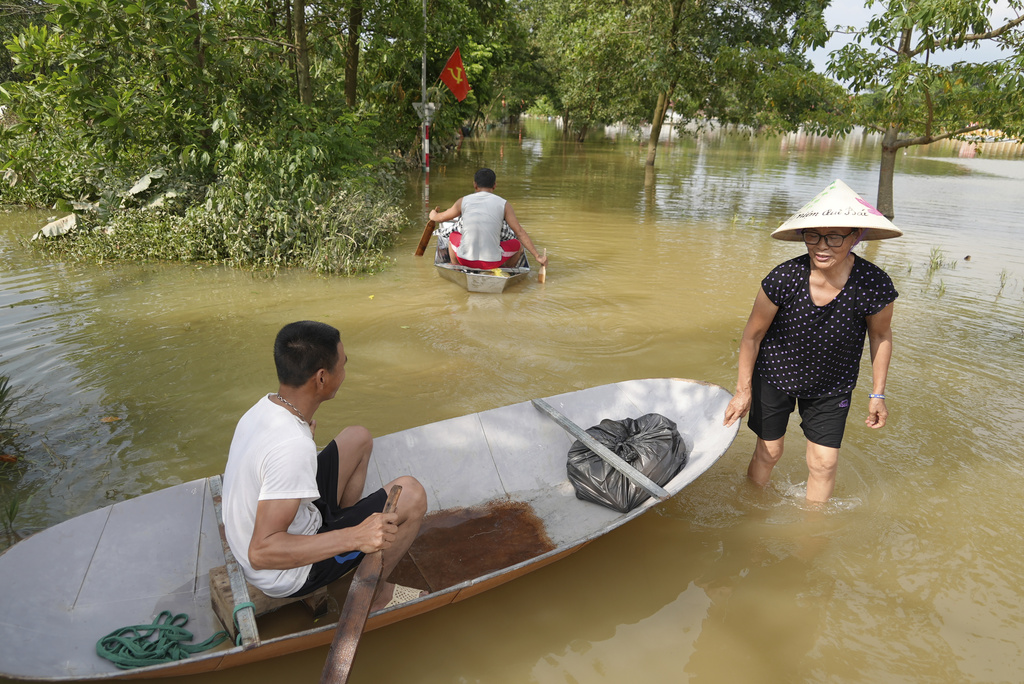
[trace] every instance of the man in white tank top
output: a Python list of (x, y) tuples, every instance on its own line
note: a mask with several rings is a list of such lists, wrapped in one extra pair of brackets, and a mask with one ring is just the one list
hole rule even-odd
[[(487, 269), (516, 264), (524, 248), (529, 251), (540, 266), (546, 266), (548, 258), (537, 251), (528, 234), (519, 223), (511, 206), (507, 201), (494, 193), (496, 175), (490, 168), (481, 168), (474, 176), (474, 193), (459, 199), (445, 212), (430, 211), (429, 219), (438, 222), (450, 221), (462, 216), (461, 231), (452, 232), (449, 237), (449, 253), (452, 263), (474, 268)], [(506, 223), (518, 239), (501, 240), (502, 223)]]

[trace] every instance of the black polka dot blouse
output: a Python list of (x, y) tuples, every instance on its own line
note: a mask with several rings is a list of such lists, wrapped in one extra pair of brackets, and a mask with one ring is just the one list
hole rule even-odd
[(810, 295), (810, 256), (805, 254), (779, 265), (764, 278), (761, 285), (766, 295), (779, 309), (761, 344), (755, 368), (756, 372), (773, 386), (791, 396), (807, 398), (830, 396), (850, 392), (856, 385), (867, 329), (866, 317), (878, 312), (897, 298), (898, 294), (890, 278), (882, 269), (856, 255), (854, 265), (846, 285), (830, 303), (821, 307), (814, 304)]

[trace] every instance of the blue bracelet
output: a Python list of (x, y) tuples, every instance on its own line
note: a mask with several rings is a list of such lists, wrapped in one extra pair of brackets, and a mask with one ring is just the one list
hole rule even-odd
[(881, 399), (885, 400), (885, 395), (883, 394), (869, 394), (869, 398), (875, 399), (873, 398)]

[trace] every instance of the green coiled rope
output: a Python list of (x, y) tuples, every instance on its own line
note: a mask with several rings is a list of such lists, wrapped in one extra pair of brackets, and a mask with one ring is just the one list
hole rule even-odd
[(184, 613), (175, 615), (166, 610), (161, 612), (152, 624), (131, 626), (118, 629), (99, 640), (96, 647), (98, 655), (112, 662), (121, 670), (181, 660), (192, 654), (213, 648), (229, 638), (226, 631), (218, 632), (199, 644), (184, 643), (192, 641), (194, 635), (184, 628), (190, 618)]

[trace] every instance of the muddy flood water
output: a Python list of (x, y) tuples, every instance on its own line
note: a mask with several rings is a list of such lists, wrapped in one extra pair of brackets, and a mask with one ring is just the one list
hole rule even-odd
[[(270, 343), (283, 323), (309, 317), (339, 326), (350, 362), (339, 396), (318, 411), (318, 437), (361, 423), (378, 435), (524, 400), (632, 378), (685, 377), (735, 387), (736, 345), (762, 276), (803, 247), (769, 239), (769, 232), (837, 177), (874, 202), (880, 149), (878, 139), (859, 135), (840, 140), (798, 136), (758, 139), (721, 135), (665, 141), (654, 177), (644, 175), (644, 150), (628, 132), (581, 144), (563, 142), (551, 125), (528, 121), (522, 129), (495, 129), (434, 162), (427, 194), (421, 174), (410, 174), (406, 194), (409, 224), (387, 270), (371, 277), (326, 279), (291, 271), (272, 277), (208, 266), (160, 264), (94, 266), (49, 261), (26, 242), (50, 216), (44, 212), (0, 213), (0, 376), (8, 376), (17, 401), (8, 417), (17, 428), (16, 463), (0, 462), (0, 545), (109, 503), (222, 471), (235, 422), (260, 395), (276, 389)], [(887, 389), (890, 424), (878, 432), (864, 427), (870, 371), (865, 360), (840, 460), (836, 497), (824, 511), (807, 511), (800, 492), (807, 473), (797, 421), (792, 421), (790, 448), (765, 491), (749, 485), (744, 474), (754, 440), (746, 426), (716, 465), (674, 499), (552, 566), (458, 604), (369, 633), (361, 642), (350, 682), (519, 684), (661, 682), (772, 684), (782, 682), (1019, 682), (1024, 670), (1024, 533), (1021, 523), (1024, 428), (1024, 158), (946, 144), (900, 156), (895, 182), (896, 218), (905, 238), (858, 245), (857, 252), (887, 270), (897, 286), (894, 354)], [(471, 189), (472, 172), (481, 165), (496, 169), (498, 187), (550, 261), (545, 285), (532, 277), (501, 295), (474, 295), (438, 277), (429, 257), (413, 257), (429, 205), (447, 206)], [(326, 647), (214, 675), (178, 679), (183, 684), (317, 682)]]

